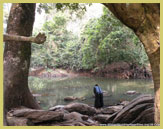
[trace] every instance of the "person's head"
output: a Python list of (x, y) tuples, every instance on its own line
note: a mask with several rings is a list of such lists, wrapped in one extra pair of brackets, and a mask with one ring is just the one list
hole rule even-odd
[(98, 84), (95, 84), (95, 86), (98, 86)]

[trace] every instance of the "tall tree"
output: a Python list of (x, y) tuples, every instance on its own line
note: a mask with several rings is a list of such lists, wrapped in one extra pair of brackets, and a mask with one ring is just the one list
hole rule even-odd
[[(30, 92), (29, 88), (28, 87), (28, 75), (30, 63), (31, 49), (31, 45), (29, 41), (29, 43), (21, 41), (7, 41), (5, 42), (4, 55), (4, 106), (5, 112), (13, 108), (20, 106), (25, 106), (31, 108), (40, 108)], [(12, 5), (9, 16), (7, 27), (7, 34), (12, 35), (24, 36), (28, 37), (32, 35), (33, 25), (35, 17), (35, 8), (36, 4), (32, 4), (16, 3), (14, 4), (12, 4)]]
[(154, 119), (155, 117), (155, 123), (160, 123), (160, 38), (159, 40), (160, 32), (160, 4), (107, 4), (103, 4), (107, 7), (108, 7), (111, 12), (123, 23), (127, 26), (132, 29), (139, 38), (143, 44), (145, 48), (147, 54), (151, 65), (153, 78), (154, 83), (155, 99), (155, 114)]

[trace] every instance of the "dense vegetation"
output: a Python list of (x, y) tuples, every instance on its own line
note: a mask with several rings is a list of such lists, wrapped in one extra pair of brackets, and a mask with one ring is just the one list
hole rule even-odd
[[(96, 68), (103, 67), (114, 62), (124, 61), (125, 62), (136, 64), (141, 66), (147, 64), (148, 60), (143, 47), (139, 40), (131, 30), (125, 26), (118, 20), (114, 17), (108, 9), (104, 7), (103, 10), (103, 14), (100, 18), (96, 18), (89, 20), (89, 22), (84, 25), (79, 37), (66, 29), (67, 24), (72, 20), (70, 14), (68, 15), (60, 11), (53, 16), (51, 12), (53, 19), (48, 21), (44, 23), (43, 27), (40, 29), (47, 35), (47, 39), (46, 43), (42, 45), (32, 44), (32, 50), (31, 67), (35, 67), (42, 66), (49, 68), (60, 68), (78, 70), (90, 70)], [(40, 30), (36, 31), (35, 31), (36, 35)]]

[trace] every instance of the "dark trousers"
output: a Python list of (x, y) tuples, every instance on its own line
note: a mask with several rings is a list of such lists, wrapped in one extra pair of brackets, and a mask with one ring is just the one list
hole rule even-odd
[(95, 103), (94, 104), (95, 108), (100, 108), (104, 106), (103, 99), (103, 94), (101, 93), (99, 94), (95, 94)]

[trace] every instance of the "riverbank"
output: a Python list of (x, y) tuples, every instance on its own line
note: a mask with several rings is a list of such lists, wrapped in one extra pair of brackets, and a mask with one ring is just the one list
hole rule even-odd
[(7, 121), (10, 126), (94, 126), (117, 125), (126, 125), (130, 124), (130, 126), (135, 124), (140, 125), (148, 124), (148, 126), (150, 125), (154, 125), (154, 100), (153, 96), (149, 95), (142, 95), (125, 104), (126, 105), (122, 104), (115, 106), (111, 106), (99, 109), (86, 105), (88, 104), (80, 103), (71, 103), (67, 105), (58, 105), (54, 107), (49, 108), (49, 110), (45, 110), (31, 109), (25, 107), (21, 107), (13, 109), (7, 113)]
[(151, 70), (150, 66), (146, 67), (141, 67), (137, 65), (133, 64), (131, 64), (124, 62), (119, 62), (117, 63), (113, 63), (102, 68), (100, 67), (95, 68), (92, 70), (85, 70), (75, 71), (67, 69), (56, 69), (50, 68), (52, 69), (47, 69), (43, 67), (31, 68), (30, 73), (29, 71), (29, 76), (35, 76), (43, 78), (49, 78), (66, 77), (76, 77), (80, 76), (93, 77), (103, 77), (119, 79), (151, 79), (152, 77)]

